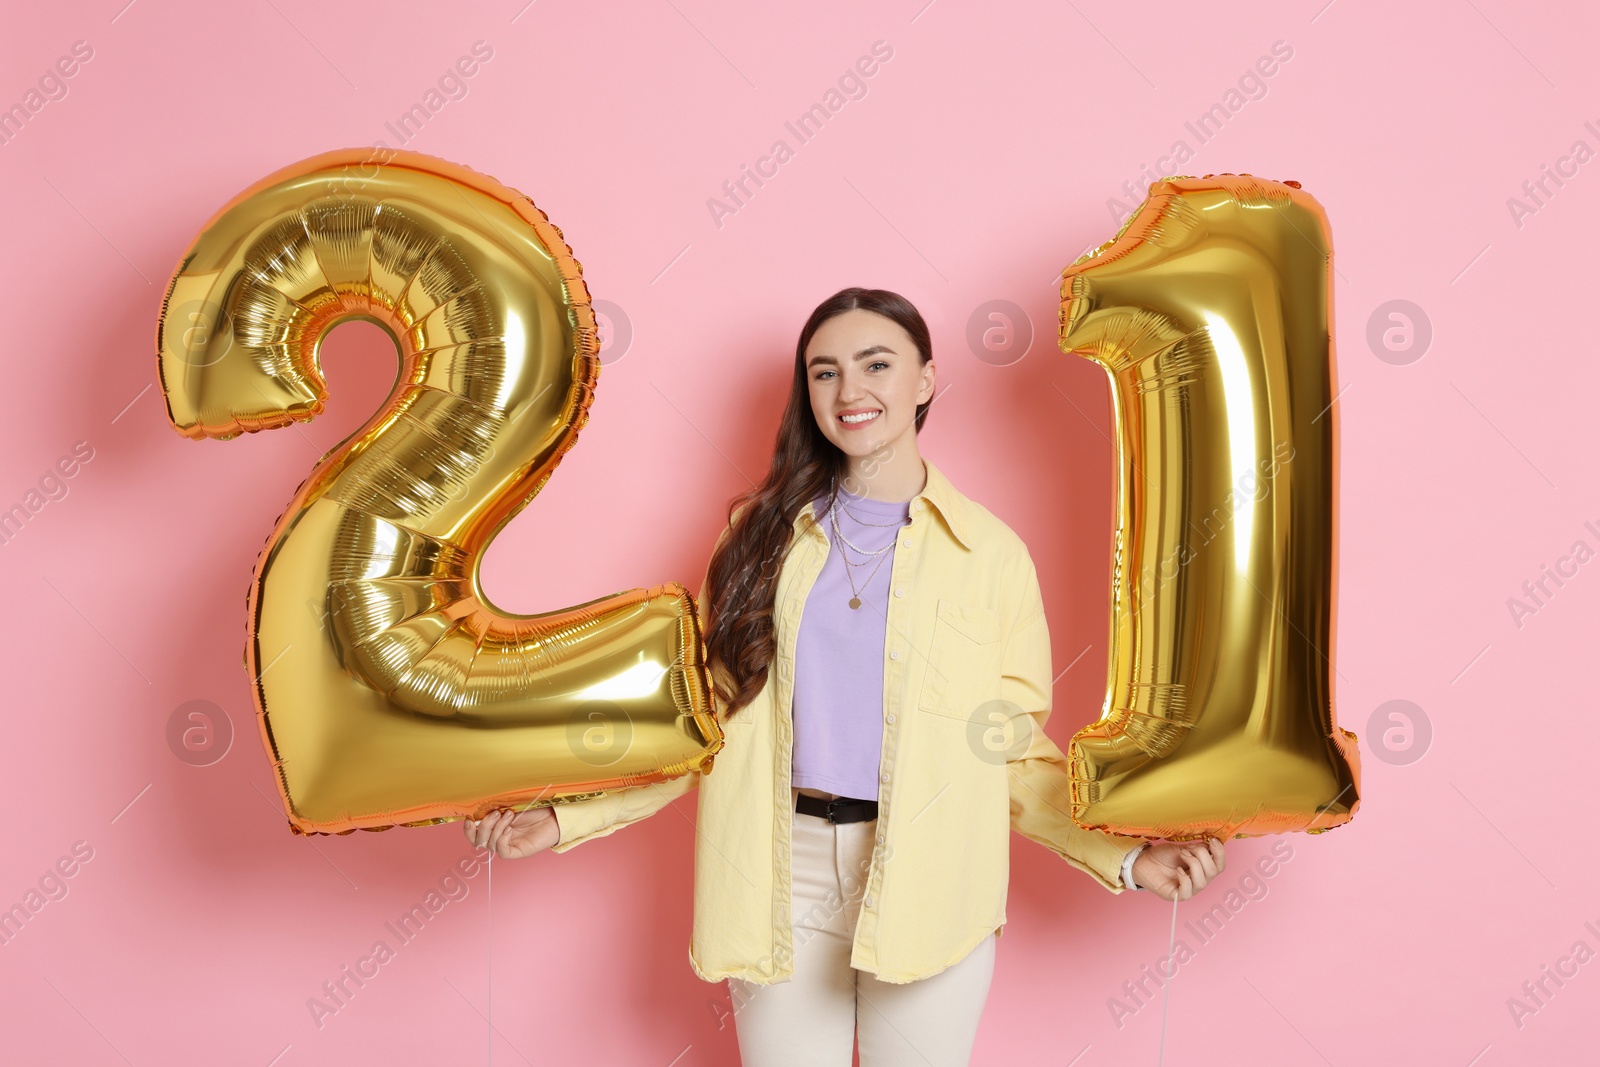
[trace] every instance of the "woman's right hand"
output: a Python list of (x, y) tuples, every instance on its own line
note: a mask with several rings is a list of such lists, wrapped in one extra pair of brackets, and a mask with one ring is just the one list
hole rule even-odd
[(1178, 842), (1158, 841), (1153, 843), (1138, 856), (1132, 868), (1135, 884), (1166, 900), (1177, 902), (1188, 899), (1200, 891), (1225, 868), (1225, 846), (1221, 840), (1210, 836), (1200, 840)]
[(516, 813), (503, 809), (493, 810), (481, 820), (465, 820), (466, 836), (475, 848), (487, 848), (501, 859), (519, 859), (538, 853), (558, 843), (560, 834), (558, 822), (552, 807), (543, 806)]

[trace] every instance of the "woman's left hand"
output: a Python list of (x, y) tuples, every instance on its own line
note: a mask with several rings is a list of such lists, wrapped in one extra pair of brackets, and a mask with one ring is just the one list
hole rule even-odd
[(1169, 901), (1183, 901), (1196, 893), (1225, 868), (1224, 844), (1213, 837), (1197, 841), (1175, 842), (1154, 842), (1141, 852), (1132, 867), (1133, 880), (1137, 885)]

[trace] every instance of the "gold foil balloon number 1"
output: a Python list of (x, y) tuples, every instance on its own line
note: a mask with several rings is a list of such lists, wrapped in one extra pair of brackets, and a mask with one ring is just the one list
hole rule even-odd
[[(308, 420), (322, 411), (326, 394), (317, 349), (330, 328), (353, 317), (377, 322), (395, 338), (400, 354), (399, 381), (381, 411), (321, 460), (293, 497), (263, 548), (249, 592), (246, 658), (262, 733), (292, 829), (299, 834), (428, 824), (671, 778), (705, 767), (724, 741), (710, 706), (701, 630), (691, 596), (677, 583), (626, 592), (548, 614), (517, 616), (495, 609), (478, 585), (478, 565), (493, 536), (538, 493), (586, 420), (599, 370), (595, 319), (581, 272), (558, 230), (525, 196), (467, 168), (415, 153), (356, 149), (321, 154), (264, 178), (225, 205), (194, 240), (169, 285), (158, 331), (159, 369), (170, 421), (188, 438), (228, 438)], [(583, 567), (582, 556), (535, 566)]]
[(1102, 718), (1077, 734), (1070, 748), (1074, 819), (1084, 827), (1146, 837), (1248, 836), (1289, 831), (1318, 832), (1348, 822), (1359, 804), (1359, 758), (1355, 735), (1336, 726), (1333, 713), (1337, 458), (1329, 287), (1331, 245), (1325, 212), (1299, 186), (1233, 174), (1160, 181), (1113, 239), (1066, 268), (1062, 288), (1060, 347), (1099, 362), (1110, 376), (1119, 460), (1108, 690)]

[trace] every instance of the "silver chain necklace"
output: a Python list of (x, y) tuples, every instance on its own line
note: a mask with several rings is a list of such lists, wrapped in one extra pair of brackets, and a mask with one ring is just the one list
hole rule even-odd
[(892, 546), (893, 542), (877, 550), (866, 550), (856, 545), (847, 538), (837, 524), (837, 512), (841, 511), (851, 519), (862, 526), (882, 529), (895, 528), (905, 525), (907, 520), (899, 519), (882, 524), (863, 521), (846, 507), (838, 496), (838, 488), (836, 484), (830, 500), (829, 512), (835, 531), (842, 542), (863, 556), (872, 557), (886, 551)]
[(869, 522), (862, 519), (847, 507), (843, 502), (837, 498), (837, 488), (835, 494), (835, 501), (845, 514), (858, 524), (866, 527), (887, 528), (903, 525), (904, 521), (899, 519), (886, 523)]
[(843, 545), (846, 545), (861, 555), (870, 558), (883, 554), (893, 547), (893, 541), (877, 550), (866, 550), (856, 545), (847, 538), (839, 527), (836, 513), (831, 513), (832, 517), (831, 521), (835, 533)]
[[(866, 550), (857, 545), (845, 536), (838, 524), (837, 517), (840, 510), (853, 518), (855, 517), (840, 505), (835, 491), (835, 495), (829, 506), (829, 517), (836, 535), (843, 544), (847, 545), (858, 553), (869, 558), (879, 555), (889, 550), (893, 545), (892, 541), (888, 544), (876, 550)], [(897, 526), (902, 524), (897, 522), (891, 525)]]
[[(833, 531), (838, 539), (841, 558), (845, 564), (847, 580), (853, 594), (847, 605), (853, 610), (859, 609), (862, 603), (861, 591), (869, 587), (885, 560), (889, 558), (888, 551), (896, 545), (894, 541), (875, 552), (866, 552), (851, 544), (844, 536), (839, 526), (836, 508), (830, 506), (829, 515)], [(845, 551), (846, 544), (866, 556), (878, 555), (878, 561), (859, 590), (854, 580), (853, 569), (858, 565), (852, 563)]]

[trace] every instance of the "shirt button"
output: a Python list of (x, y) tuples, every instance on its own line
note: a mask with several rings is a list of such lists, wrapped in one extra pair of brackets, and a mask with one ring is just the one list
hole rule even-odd
[(884, 835), (880, 833), (877, 835), (876, 840), (878, 844), (884, 844)]
[(897, 661), (900, 657), (899, 650), (892, 650), (890, 653), (890, 659)]
[(883, 782), (885, 783), (889, 782), (890, 777), (888, 773), (884, 773), (881, 777)]
[(887, 716), (887, 722), (891, 724), (895, 722), (895, 717), (892, 713)]
[(864, 903), (866, 907), (873, 907), (873, 898), (869, 896), (865, 898)]
[(903, 586), (895, 589), (894, 594), (897, 597), (904, 597), (905, 593)]
[(909, 547), (912, 545), (913, 541), (912, 537), (906, 536), (903, 541), (904, 546)]

